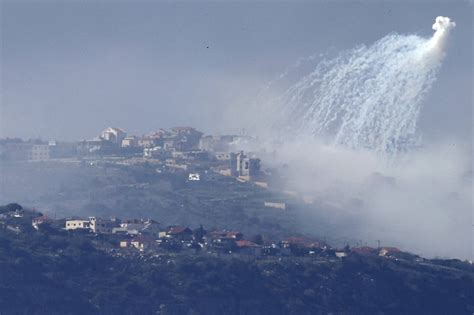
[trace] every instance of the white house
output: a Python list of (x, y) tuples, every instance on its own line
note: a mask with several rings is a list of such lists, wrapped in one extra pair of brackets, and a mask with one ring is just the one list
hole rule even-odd
[(126, 133), (121, 129), (119, 128), (109, 127), (102, 131), (102, 132), (100, 136), (101, 139), (109, 141), (115, 144), (121, 145), (123, 140), (126, 138)]

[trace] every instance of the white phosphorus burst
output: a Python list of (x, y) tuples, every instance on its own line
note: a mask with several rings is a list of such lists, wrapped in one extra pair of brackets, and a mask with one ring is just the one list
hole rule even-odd
[(328, 138), (333, 144), (355, 149), (367, 149), (392, 156), (406, 149), (414, 143), (416, 138), (417, 124), (423, 99), (433, 83), (444, 55), (444, 44), (446, 37), (455, 24), (446, 17), (437, 17), (433, 28), (435, 32), (431, 38), (424, 38), (419, 36), (391, 34), (368, 46), (364, 45), (338, 54), (335, 58), (321, 61), (312, 72), (301, 79), (270, 104), (280, 116), (270, 123), (281, 131), (281, 126), (287, 126), (294, 135), (308, 135)]

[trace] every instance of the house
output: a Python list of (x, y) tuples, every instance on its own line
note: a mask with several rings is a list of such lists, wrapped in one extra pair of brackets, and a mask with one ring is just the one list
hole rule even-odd
[(264, 241), (262, 248), (262, 254), (267, 255), (272, 255), (270, 256), (276, 255), (280, 252), (280, 248), (274, 243), (270, 241)]
[(234, 242), (239, 253), (244, 254), (259, 256), (262, 254), (262, 246), (258, 245), (257, 244), (247, 240), (238, 240)]
[(303, 248), (310, 248), (312, 249), (321, 247), (321, 243), (318, 241), (314, 241), (304, 237), (290, 237), (285, 239), (281, 242), (283, 247), (288, 247), (295, 246)]
[(85, 230), (89, 230), (94, 233), (112, 233), (112, 229), (118, 226), (118, 221), (110, 219), (103, 219), (94, 217), (90, 217), (87, 219), (76, 219), (66, 220), (65, 225), (65, 230), (78, 230), (76, 229)]
[(157, 146), (158, 144), (156, 140), (157, 139), (145, 137), (138, 140), (138, 145), (139, 147), (148, 148), (152, 148)]
[(109, 127), (102, 131), (102, 132), (99, 138), (110, 142), (117, 145), (121, 145), (123, 140), (126, 138), (126, 133), (121, 129), (119, 128)]
[(124, 240), (120, 242), (120, 247), (123, 248), (128, 248), (130, 247), (135, 248), (141, 251), (142, 251), (151, 247), (155, 245), (156, 241), (152, 238), (147, 236), (140, 235), (130, 240)]
[(79, 141), (77, 145), (77, 153), (82, 154), (86, 154), (93, 153), (99, 151), (113, 150), (115, 145), (113, 143), (103, 139), (97, 138), (96, 139), (86, 140)]
[(121, 223), (119, 227), (115, 227), (112, 229), (112, 233), (116, 234), (139, 235), (139, 234), (153, 237), (158, 238), (160, 231), (160, 227), (159, 223), (153, 220), (148, 219), (144, 220), (142, 219), (136, 219), (134, 220), (126, 220)]
[(250, 158), (249, 156), (245, 155), (243, 151), (242, 151), (236, 155), (236, 174), (237, 176), (250, 179), (250, 177), (258, 175), (260, 172), (260, 159), (254, 158)]
[(171, 137), (169, 138), (164, 140), (163, 143), (163, 148), (167, 151), (181, 151), (185, 149), (185, 145), (184, 144), (186, 140), (175, 138), (177, 137)]
[(89, 217), (90, 227), (91, 231), (94, 233), (112, 233), (113, 228), (118, 226), (118, 221), (114, 219), (105, 219), (93, 217)]
[(381, 247), (379, 251), (379, 256), (385, 257), (386, 256), (392, 256), (394, 254), (402, 252), (397, 248), (393, 247)]
[(38, 230), (41, 224), (48, 223), (52, 223), (50, 222), (54, 221), (45, 215), (44, 215), (32, 219), (32, 227)]
[(320, 250), (325, 247), (318, 241), (311, 240), (307, 238), (303, 237), (290, 237), (281, 241), (282, 254), (290, 254), (300, 255), (313, 254), (317, 251), (321, 251)]
[(348, 254), (344, 251), (336, 251), (335, 254), (336, 257), (341, 258), (348, 256), (346, 255)]
[(131, 136), (124, 138), (121, 143), (121, 146), (125, 148), (128, 147), (134, 147), (138, 146), (138, 138), (135, 136)]
[(184, 150), (189, 150), (197, 148), (200, 142), (200, 140), (203, 134), (202, 132), (198, 131), (194, 128), (190, 127), (174, 127), (170, 129), (172, 133), (177, 136), (177, 138), (181, 140), (181, 149)]
[(240, 240), (243, 238), (243, 234), (242, 233), (237, 231), (219, 230), (215, 230), (211, 232), (210, 232), (208, 236), (209, 238), (214, 239), (225, 239), (225, 238), (229, 239)]
[(79, 229), (84, 230), (89, 230), (90, 228), (90, 222), (89, 220), (81, 219), (74, 219), (70, 220), (66, 220), (65, 225), (65, 230), (75, 230)]
[(36, 144), (32, 145), (31, 150), (29, 154), (28, 159), (34, 161), (48, 160), (50, 157), (50, 149), (48, 144)]
[(152, 147), (145, 147), (143, 150), (143, 154), (144, 158), (157, 158), (162, 157), (165, 152), (163, 148), (158, 146), (154, 146)]
[[(165, 236), (166, 238), (170, 238), (182, 241), (188, 241), (192, 240), (192, 236), (193, 234), (191, 229), (187, 227), (181, 226), (169, 226), (166, 231)], [(164, 235), (160, 233), (161, 237), (162, 236)]]
[(216, 230), (211, 232), (206, 236), (207, 240), (207, 245), (212, 248), (219, 250), (225, 251), (226, 252), (231, 251), (236, 248), (236, 241), (243, 240), (243, 234), (239, 232), (235, 231), (220, 230)]

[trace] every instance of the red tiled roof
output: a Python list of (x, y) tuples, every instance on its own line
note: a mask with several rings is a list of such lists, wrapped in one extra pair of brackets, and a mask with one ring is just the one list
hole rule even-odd
[(241, 248), (252, 247), (260, 247), (260, 245), (257, 245), (257, 244), (247, 240), (240, 240), (235, 242), (237, 246), (237, 247)]
[(180, 234), (188, 231), (191, 232), (191, 231), (188, 227), (180, 226), (172, 226), (168, 228), (168, 234)]
[(320, 247), (320, 242), (311, 240), (303, 237), (289, 237), (282, 241), (285, 243), (307, 247)]

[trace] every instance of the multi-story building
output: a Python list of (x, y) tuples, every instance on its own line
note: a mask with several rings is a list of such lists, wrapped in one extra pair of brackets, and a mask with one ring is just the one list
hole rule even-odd
[(146, 235), (158, 238), (160, 231), (160, 227), (159, 223), (153, 220), (149, 219), (143, 220), (144, 219), (127, 220), (121, 223), (119, 227), (113, 228), (112, 233), (122, 234), (135, 235)]
[(178, 150), (190, 150), (197, 149), (199, 145), (201, 137), (202, 137), (203, 133), (191, 127), (176, 127), (171, 128), (172, 136), (168, 138), (174, 140), (173, 147)]
[(104, 140), (108, 141), (114, 144), (120, 145), (122, 144), (122, 140), (126, 138), (126, 133), (121, 129), (120, 128), (108, 127), (101, 133), (100, 138)]
[(260, 171), (260, 159), (255, 158), (251, 158), (246, 155), (242, 151), (236, 155), (236, 170), (237, 176), (246, 177), (257, 176)]
[(12, 142), (2, 143), (0, 146), (0, 155), (3, 159), (13, 161), (22, 161), (29, 160), (31, 161), (46, 160), (50, 158), (49, 149), (49, 145), (38, 142), (23, 142)]
[(48, 143), (49, 149), (49, 154), (50, 158), (64, 158), (73, 157), (77, 155), (77, 152), (78, 146), (77, 142), (59, 142), (54, 140), (50, 140)]
[(98, 218), (94, 217), (89, 217), (90, 227), (91, 231), (94, 233), (112, 233), (113, 228), (117, 227), (119, 226), (119, 222), (117, 220), (105, 219)]
[(29, 151), (28, 160), (38, 161), (39, 160), (48, 160), (50, 157), (49, 145), (47, 144), (34, 144)]
[(85, 219), (74, 219), (70, 220), (67, 220), (65, 223), (65, 230), (71, 230), (82, 229), (86, 230), (90, 229), (90, 221)]
[(121, 146), (125, 148), (126, 147), (137, 147), (139, 142), (137, 137), (133, 136), (129, 136), (129, 137), (124, 138), (121, 143)]
[(87, 219), (73, 219), (65, 221), (65, 230), (74, 230), (78, 229), (89, 230), (94, 233), (112, 233), (113, 228), (119, 226), (119, 222), (117, 220), (109, 219), (103, 219), (94, 217), (90, 217)]

